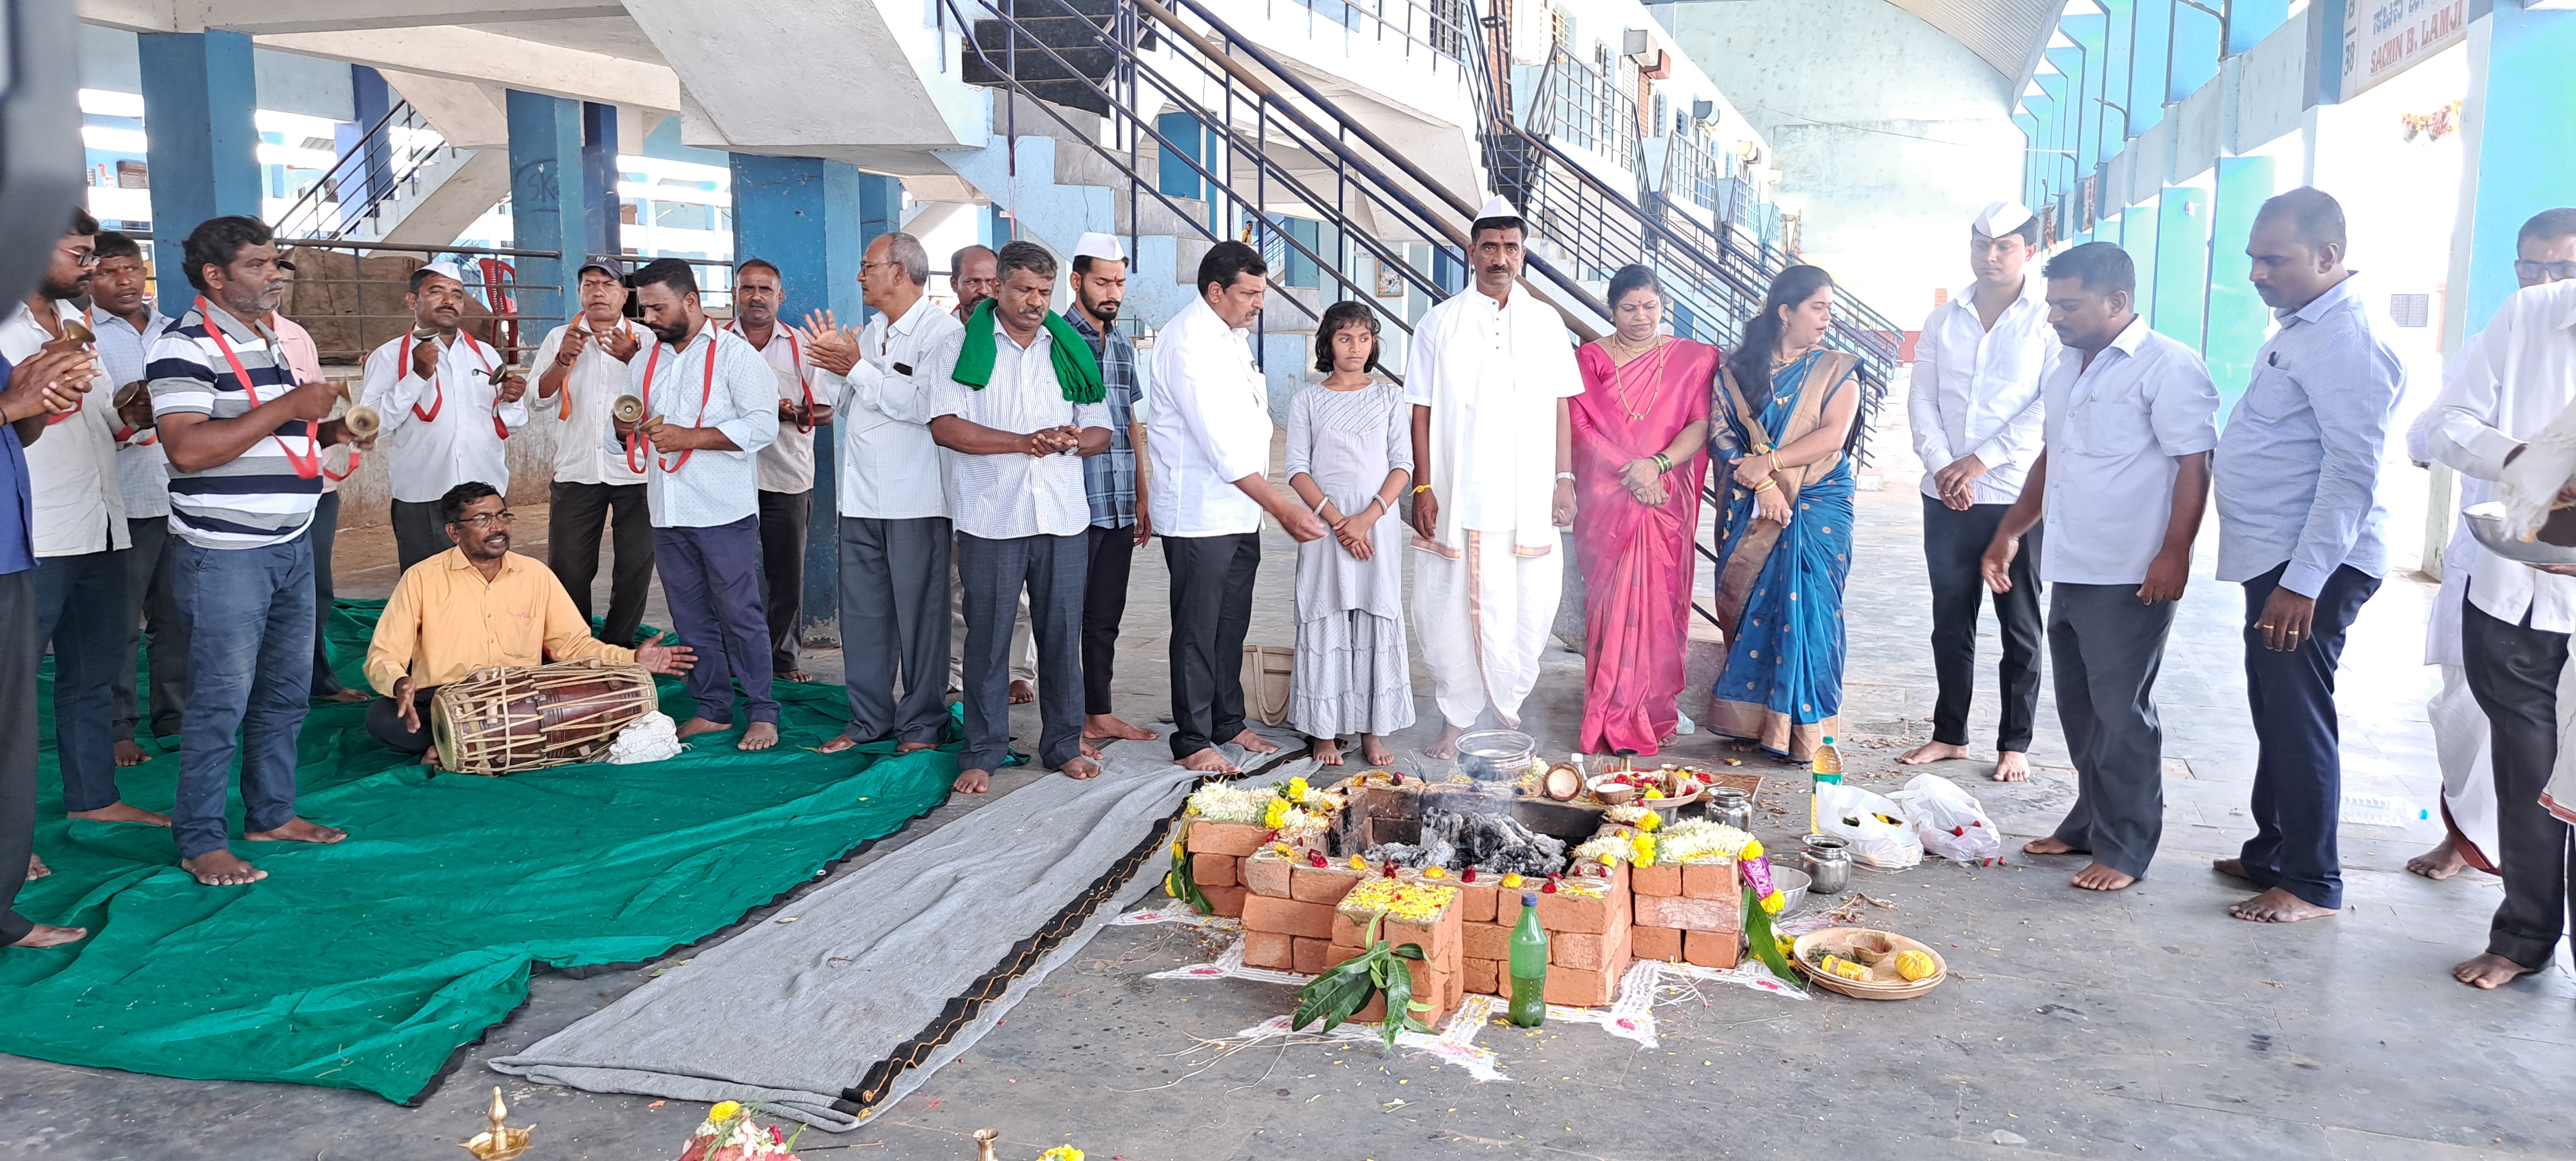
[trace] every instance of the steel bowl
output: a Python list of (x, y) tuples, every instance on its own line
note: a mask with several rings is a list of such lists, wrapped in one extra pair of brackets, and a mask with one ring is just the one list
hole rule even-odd
[(1786, 916), (1799, 910), (1803, 904), (1811, 885), (1811, 878), (1801, 870), (1782, 866), (1775, 862), (1770, 869), (1774, 887), (1784, 896), (1784, 903), (1779, 915)]
[(1536, 757), (1536, 742), (1529, 734), (1508, 730), (1487, 730), (1469, 733), (1459, 738), (1456, 761), (1459, 770), (1479, 782), (1513, 782), (1527, 774)]
[(2522, 563), (2549, 566), (2576, 566), (2576, 547), (2559, 546), (2536, 539), (2525, 541), (2511, 535), (2505, 529), (2505, 506), (2500, 502), (2491, 501), (2466, 508), (2461, 514), (2479, 544), (2503, 559)]

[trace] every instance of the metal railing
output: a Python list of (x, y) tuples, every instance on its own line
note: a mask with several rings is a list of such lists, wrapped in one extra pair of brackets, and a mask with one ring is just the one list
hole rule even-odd
[(1696, 133), (1673, 132), (1667, 134), (1663, 170), (1656, 187), (1659, 194), (1678, 203), (1692, 205), (1710, 214), (1713, 220), (1722, 222), (1726, 219), (1727, 169), (1704, 145)]
[(465, 151), (452, 147), (409, 102), (401, 102), (365, 130), (322, 177), (312, 183), (270, 224), (273, 231), (283, 239), (341, 239), (368, 223), (380, 223), (388, 204), (401, 192), (416, 192), (429, 167)]
[(1553, 48), (1532, 100), (1527, 132), (1585, 149), (1623, 169), (1633, 169), (1636, 160), (1637, 110), (1634, 95), (1617, 90), (1598, 68), (1579, 62), (1560, 45)]
[(1395, 46), (1407, 57), (1420, 53), (1458, 65), (1469, 50), (1466, 40), (1473, 34), (1475, 16), (1470, 0), (1315, 0), (1266, 0), (1265, 11), (1273, 16), (1281, 6), (1305, 10), (1325, 26), (1337, 26), (1366, 39)]

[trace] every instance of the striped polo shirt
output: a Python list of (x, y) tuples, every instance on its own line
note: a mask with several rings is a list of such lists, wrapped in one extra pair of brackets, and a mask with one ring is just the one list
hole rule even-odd
[[(316, 452), (311, 423), (292, 419), (232, 460), (198, 472), (180, 472), (174, 465), (169, 471), (172, 530), (188, 542), (211, 550), (252, 548), (287, 543), (307, 530), (321, 493), (322, 479), (299, 475), (288, 450), (300, 459)], [(147, 368), (155, 416), (199, 415), (221, 420), (241, 417), (261, 402), (272, 400), (294, 387), (293, 374), (276, 352), (276, 336), (264, 326), (246, 324), (202, 299), (154, 344)], [(208, 329), (209, 313), (241, 367), (239, 374)]]

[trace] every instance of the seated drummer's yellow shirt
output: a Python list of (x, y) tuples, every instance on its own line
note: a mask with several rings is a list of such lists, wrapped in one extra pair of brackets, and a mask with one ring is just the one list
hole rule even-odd
[(522, 554), (505, 553), (499, 573), (488, 583), (460, 549), (453, 548), (411, 568), (400, 578), (376, 626), (364, 667), (370, 686), (389, 697), (398, 681), (408, 673), (418, 690), (442, 686), (488, 666), (534, 666), (544, 663), (600, 659), (619, 664), (633, 663), (634, 651), (597, 641), (555, 575), (543, 564)]

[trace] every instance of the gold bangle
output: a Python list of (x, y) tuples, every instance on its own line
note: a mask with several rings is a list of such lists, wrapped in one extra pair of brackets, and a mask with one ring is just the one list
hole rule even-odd
[(1776, 481), (1766, 477), (1750, 489), (1753, 493), (1758, 494), (1776, 487)]
[(1431, 485), (1425, 484), (1420, 484), (1411, 489), (1411, 494), (1418, 495), (1431, 490)]

